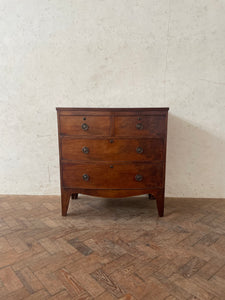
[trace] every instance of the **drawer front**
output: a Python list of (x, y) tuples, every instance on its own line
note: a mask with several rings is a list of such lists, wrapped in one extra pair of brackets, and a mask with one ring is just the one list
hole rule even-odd
[(163, 139), (118, 139), (114, 138), (108, 139), (84, 139), (70, 138), (64, 137), (66, 138), (62, 138), (62, 159), (67, 160), (90, 161), (155, 161), (159, 161), (163, 159)]
[(92, 188), (105, 189), (109, 188), (114, 189), (136, 189), (141, 188), (156, 187), (160, 188), (163, 187), (163, 163), (144, 163), (146, 164), (138, 163), (128, 164), (122, 163), (100, 164), (102, 163), (94, 164), (74, 164), (64, 163), (63, 166), (63, 173), (62, 171), (63, 186), (69, 188)]
[(110, 133), (110, 117), (108, 116), (60, 116), (60, 133), (63, 135), (85, 136), (108, 136)]
[(116, 116), (115, 119), (115, 135), (118, 136), (124, 136), (151, 137), (153, 138), (164, 137), (166, 132), (166, 117), (157, 115), (155, 116), (150, 116)]

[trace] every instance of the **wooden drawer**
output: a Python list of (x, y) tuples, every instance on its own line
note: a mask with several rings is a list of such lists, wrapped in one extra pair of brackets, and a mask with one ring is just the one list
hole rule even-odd
[(166, 128), (166, 117), (164, 116), (157, 115), (147, 116), (143, 115), (141, 116), (115, 116), (115, 135), (118, 136), (125, 136), (146, 137), (150, 137), (154, 138), (163, 137), (165, 136)]
[(85, 164), (77, 163), (79, 164), (64, 163), (62, 170), (62, 179), (64, 188), (69, 188), (73, 187), (80, 188), (99, 188), (103, 189), (107, 188), (116, 189), (134, 189), (152, 187), (159, 187), (159, 188), (163, 186), (163, 163), (134, 163), (130, 164), (122, 163), (107, 163)]
[(111, 121), (110, 116), (60, 116), (60, 134), (63, 135), (85, 136), (108, 136), (110, 133), (110, 125)]
[(61, 143), (62, 155), (61, 159), (66, 160), (89, 161), (159, 161), (163, 159), (163, 145), (164, 143), (162, 139), (120, 139), (116, 138), (104, 139), (83, 139), (67, 137), (63, 137)]

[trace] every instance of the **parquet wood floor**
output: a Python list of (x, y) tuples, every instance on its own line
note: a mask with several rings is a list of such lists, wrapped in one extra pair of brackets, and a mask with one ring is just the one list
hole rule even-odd
[(33, 299), (76, 299), (83, 300), (87, 299), (110, 300), (114, 299), (127, 300), (142, 300), (209, 299), (225, 299), (225, 199), (166, 199), (165, 212), (165, 217), (157, 218), (156, 202), (145, 197), (137, 197), (122, 199), (108, 199), (94, 198), (82, 195), (77, 200), (71, 200), (68, 217), (61, 217), (60, 200), (58, 196), (11, 196), (1, 195), (0, 200), (0, 299)]

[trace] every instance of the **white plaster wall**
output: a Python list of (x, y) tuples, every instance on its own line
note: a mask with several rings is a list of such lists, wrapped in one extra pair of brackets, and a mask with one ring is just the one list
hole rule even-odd
[(91, 107), (151, 107), (170, 106), (169, 116), (166, 196), (201, 197), (225, 197), (225, 0), (47, 0), (0, 0), (0, 132), (1, 136), (0, 149), (0, 194), (59, 194), (59, 170), (56, 115), (55, 106)]

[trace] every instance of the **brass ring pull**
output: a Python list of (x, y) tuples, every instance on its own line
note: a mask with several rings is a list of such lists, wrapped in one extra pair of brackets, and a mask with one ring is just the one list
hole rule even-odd
[(86, 123), (83, 123), (82, 126), (81, 126), (84, 131), (87, 131), (89, 127)]
[(89, 148), (88, 147), (84, 147), (83, 146), (82, 151), (84, 154), (88, 154), (89, 152)]
[(143, 152), (143, 148), (142, 147), (138, 147), (137, 146), (136, 151), (138, 154), (142, 154)]
[(142, 130), (143, 128), (143, 124), (142, 123), (138, 123), (137, 122), (136, 127), (138, 130)]
[(139, 182), (143, 180), (143, 176), (138, 174), (135, 176), (135, 180), (138, 182)]
[(83, 174), (83, 176), (82, 176), (84, 181), (89, 181), (89, 177), (90, 178), (87, 174)]

